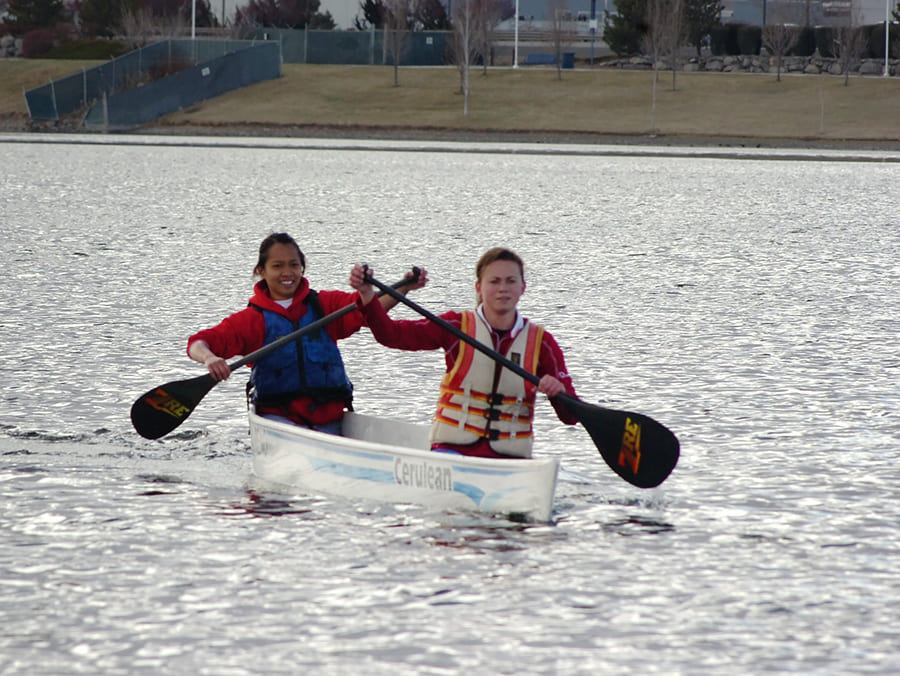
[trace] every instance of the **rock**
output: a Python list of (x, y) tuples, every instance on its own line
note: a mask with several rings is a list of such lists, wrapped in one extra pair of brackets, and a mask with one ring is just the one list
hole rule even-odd
[(884, 62), (877, 62), (870, 60), (864, 60), (860, 66), (859, 71), (860, 75), (875, 75), (882, 74), (884, 70)]

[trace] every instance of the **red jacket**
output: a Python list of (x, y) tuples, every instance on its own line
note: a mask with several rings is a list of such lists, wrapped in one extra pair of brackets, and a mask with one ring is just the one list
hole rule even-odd
[[(384, 346), (411, 351), (443, 348), (445, 355), (445, 364), (448, 371), (454, 366), (459, 350), (459, 339), (428, 319), (416, 320), (392, 320), (378, 302), (374, 300), (363, 308), (364, 317), (375, 339)], [(564, 386), (568, 395), (577, 396), (565, 363), (563, 354), (553, 336), (545, 330), (542, 341), (537, 373), (538, 378), (548, 373), (557, 378)], [(491, 450), (486, 439), (471, 446), (458, 446), (450, 444), (440, 444), (466, 454), (493, 457), (508, 457), (498, 455)], [(551, 400), (554, 410), (561, 421), (566, 424), (576, 424), (579, 420), (563, 405)], [(512, 339), (508, 332), (502, 337), (492, 330), (493, 348), (502, 354), (506, 352)], [(450, 311), (439, 316), (456, 328), (461, 328), (461, 313)]]
[[(203, 330), (191, 336), (188, 341), (188, 352), (193, 341), (203, 340), (216, 355), (226, 359), (250, 353), (264, 346), (265, 321), (262, 313), (250, 306), (227, 317), (215, 327)], [(343, 402), (331, 402), (314, 408), (309, 397), (299, 397), (286, 406), (259, 407), (259, 412), (282, 415), (304, 425), (306, 420), (318, 426), (342, 419), (344, 408)], [(308, 280), (304, 277), (287, 310), (270, 298), (266, 285), (261, 281), (256, 283), (250, 303), (285, 316), (292, 321), (298, 321), (307, 312), (307, 305), (303, 302), (310, 290)], [(365, 324), (361, 312), (355, 310), (329, 323), (324, 327), (329, 336), (336, 342), (357, 332)], [(358, 294), (339, 291), (318, 291), (318, 298), (325, 315), (357, 302)]]

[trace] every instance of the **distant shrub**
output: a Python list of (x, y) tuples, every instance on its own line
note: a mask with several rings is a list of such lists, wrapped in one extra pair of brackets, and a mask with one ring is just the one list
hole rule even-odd
[[(883, 60), (885, 55), (885, 37), (884, 22), (863, 27), (866, 31), (864, 35), (865, 37), (865, 45), (864, 50), (866, 53), (862, 58), (871, 58)], [(889, 53), (889, 57), (896, 57), (900, 48), (900, 42), (897, 41), (900, 36), (900, 24), (891, 23), (889, 33), (889, 42), (888, 47)]]
[[(880, 29), (880, 25), (865, 25), (860, 27), (861, 34), (860, 39), (860, 52), (859, 57), (863, 59), (876, 58), (876, 51), (883, 56), (883, 46), (878, 46), (878, 43), (883, 42), (883, 33)], [(873, 34), (878, 33), (877, 37)]]
[(746, 25), (741, 25), (737, 32), (737, 38), (739, 54), (744, 55), (759, 55), (762, 41), (762, 30), (760, 26)]
[(63, 43), (54, 47), (44, 54), (41, 58), (56, 59), (102, 60), (109, 60), (119, 56), (129, 51), (129, 47), (124, 43), (112, 40), (94, 39), (84, 39)]
[(23, 37), (22, 53), (25, 58), (41, 58), (55, 46), (58, 42), (58, 38), (57, 31), (53, 28), (39, 28), (26, 32)]
[(796, 43), (792, 49), (788, 52), (789, 55), (805, 57), (812, 56), (816, 48), (815, 29), (811, 27), (806, 26), (798, 28), (798, 38)]
[(194, 65), (189, 59), (172, 59), (165, 62), (158, 63), (149, 68), (146, 72), (149, 77), (150, 81), (158, 80), (190, 68)]
[(712, 54), (717, 56), (728, 55), (736, 55), (740, 54), (740, 48), (738, 42), (738, 34), (739, 28), (744, 24), (733, 24), (721, 24), (713, 27), (710, 32), (710, 47)]
[(820, 56), (824, 58), (835, 58), (834, 45), (834, 41), (835, 37), (833, 28), (829, 26), (817, 26), (814, 30), (816, 48)]

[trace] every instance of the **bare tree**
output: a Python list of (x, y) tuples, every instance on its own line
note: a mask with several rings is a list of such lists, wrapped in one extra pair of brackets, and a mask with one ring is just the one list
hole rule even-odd
[(494, 31), (502, 16), (502, 7), (498, 0), (477, 0), (476, 4), (477, 16), (478, 50), (482, 58), (483, 69), (482, 74), (486, 76), (491, 53)]
[(772, 23), (768, 23), (762, 28), (761, 41), (763, 46), (776, 61), (776, 81), (780, 82), (783, 63), (784, 58), (797, 43), (800, 36), (799, 28), (791, 20), (796, 18), (785, 5), (776, 5), (776, 10), (774, 14)]
[(257, 33), (259, 29), (264, 27), (259, 22), (243, 13), (237, 13), (234, 23), (231, 26), (230, 34), (231, 38), (241, 40), (252, 39)]
[(121, 32), (127, 43), (133, 48), (139, 48), (148, 44), (155, 35), (154, 22), (154, 18), (151, 9), (145, 6), (141, 6), (123, 10), (121, 18)]
[(683, 41), (683, 25), (684, 8), (682, 0), (647, 0), (646, 19), (647, 31), (643, 38), (643, 49), (651, 60), (653, 72), (651, 106), (651, 134), (656, 132), (656, 108), (659, 67), (668, 59), (673, 70), (673, 91), (675, 87), (675, 76), (677, 53)]
[(662, 56), (668, 60), (672, 73), (672, 91), (676, 91), (676, 75), (678, 68), (679, 53), (686, 40), (686, 0), (671, 0), (668, 4), (668, 10), (663, 32)]
[(566, 0), (547, 0), (548, 14), (550, 18), (550, 38), (555, 59), (558, 79), (562, 79), (561, 73), (563, 52), (574, 40), (576, 36), (576, 30), (572, 15), (567, 6)]
[(385, 14), (385, 48), (391, 54), (394, 70), (394, 81), (393, 86), (399, 86), (399, 65), (409, 48), (409, 33), (415, 12), (414, 0), (384, 0)]
[(849, 86), (849, 76), (851, 68), (859, 58), (864, 42), (864, 37), (859, 24), (859, 11), (850, 0), (851, 4), (845, 24), (834, 28), (834, 54), (844, 76), (844, 86)]
[(761, 38), (763, 45), (771, 56), (775, 57), (776, 67), (776, 81), (780, 82), (784, 56), (796, 45), (799, 38), (799, 32), (795, 26), (790, 26), (783, 23), (772, 23), (763, 27)]
[(131, 7), (124, 10), (121, 19), (121, 32), (127, 42), (137, 49), (159, 39), (167, 39), (187, 35), (189, 28), (187, 20), (179, 13), (168, 15), (155, 15), (151, 7), (146, 5)]
[(468, 116), (468, 104), (470, 89), (469, 85), (470, 81), (469, 77), (471, 66), (479, 49), (480, 40), (479, 19), (480, 15), (479, 6), (479, 0), (455, 0), (452, 12), (453, 38), (453, 48), (460, 77), (460, 92), (463, 96), (464, 104), (463, 112), (464, 116)]

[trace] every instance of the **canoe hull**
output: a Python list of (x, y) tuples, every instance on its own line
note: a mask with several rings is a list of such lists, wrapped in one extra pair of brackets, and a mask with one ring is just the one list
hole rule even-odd
[(263, 418), (250, 411), (250, 425), (254, 475), (265, 482), (300, 491), (399, 503), (414, 503), (445, 510), (478, 511), (538, 522), (550, 522), (559, 464), (557, 459), (501, 460), (468, 457), (433, 452), (428, 449), (428, 427), (384, 420), (355, 413), (345, 415), (344, 436), (330, 435)]

